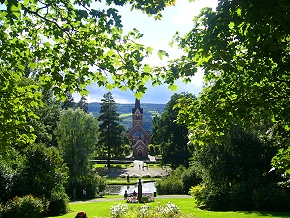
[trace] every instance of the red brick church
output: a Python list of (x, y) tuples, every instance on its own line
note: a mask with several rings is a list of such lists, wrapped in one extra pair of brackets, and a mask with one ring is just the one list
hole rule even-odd
[(143, 108), (140, 107), (140, 100), (136, 99), (135, 102), (135, 106), (132, 110), (132, 122), (133, 126), (131, 130), (128, 134), (128, 139), (129, 137), (131, 147), (133, 151), (133, 157), (137, 159), (147, 159), (148, 157), (148, 145), (150, 142), (151, 138), (150, 133), (143, 128)]

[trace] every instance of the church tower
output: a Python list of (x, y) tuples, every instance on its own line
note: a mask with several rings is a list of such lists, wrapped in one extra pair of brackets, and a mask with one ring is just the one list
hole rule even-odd
[(135, 106), (132, 110), (132, 124), (133, 126), (131, 130), (128, 134), (128, 139), (129, 137), (131, 147), (133, 151), (133, 157), (136, 158), (143, 159), (147, 159), (148, 157), (148, 144), (150, 143), (151, 137), (148, 131), (146, 131), (143, 127), (143, 108), (141, 108), (140, 104), (140, 100), (136, 99), (135, 100)]

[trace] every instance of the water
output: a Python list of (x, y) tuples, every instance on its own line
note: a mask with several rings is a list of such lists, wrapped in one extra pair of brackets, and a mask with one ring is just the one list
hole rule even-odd
[[(107, 190), (106, 188), (106, 193), (108, 194), (112, 194), (123, 195), (125, 192), (126, 189), (128, 193), (132, 193), (135, 189), (136, 192), (138, 192), (138, 186), (137, 184), (135, 185), (108, 185)], [(156, 192), (155, 182), (149, 182), (145, 183), (142, 183), (142, 191), (145, 192), (149, 192), (151, 193)]]

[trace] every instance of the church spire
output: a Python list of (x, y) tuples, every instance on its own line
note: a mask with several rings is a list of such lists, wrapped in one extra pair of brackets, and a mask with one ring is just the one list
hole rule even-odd
[(135, 101), (135, 106), (136, 107), (132, 108), (132, 114), (134, 114), (138, 108), (138, 110), (139, 110), (142, 115), (143, 113), (143, 108), (141, 108), (140, 104), (140, 100), (136, 98)]
[(137, 107), (140, 111), (140, 100), (136, 98), (135, 101), (135, 107), (137, 110)]

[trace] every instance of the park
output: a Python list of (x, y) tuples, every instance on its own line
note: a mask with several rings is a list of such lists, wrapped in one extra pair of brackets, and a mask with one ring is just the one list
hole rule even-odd
[[(0, 218), (109, 217), (113, 218), (134, 217), (184, 217), (205, 218), (234, 217), (248, 218), (268, 217), (281, 218), (290, 217), (290, 115), (290, 0), (283, 0), (116, 0), (0, 0)], [(164, 26), (163, 19), (168, 21), (168, 15), (172, 23)], [(98, 107), (96, 113), (91, 112), (93, 105)], [(150, 30), (145, 34), (137, 28)], [(155, 106), (162, 103), (162, 107)]]

